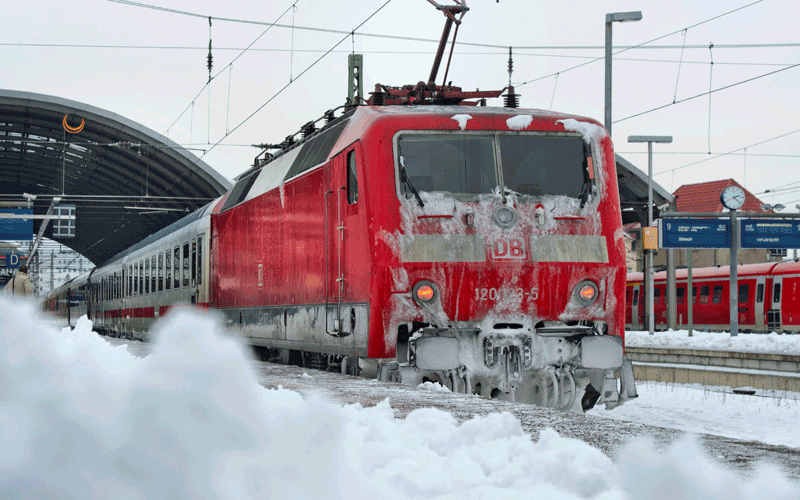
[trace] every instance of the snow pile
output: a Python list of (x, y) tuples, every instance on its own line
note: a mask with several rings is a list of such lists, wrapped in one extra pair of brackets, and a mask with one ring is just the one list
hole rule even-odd
[(514, 130), (524, 130), (529, 126), (532, 121), (532, 115), (517, 115), (506, 120), (507, 125), (509, 129)]
[(0, 477), (2, 498), (236, 498), (344, 498), (449, 499), (478, 498), (640, 499), (685, 497), (730, 499), (745, 498), (757, 491), (760, 498), (791, 498), (798, 489), (769, 469), (752, 482), (711, 464), (698, 450), (684, 446), (659, 455), (648, 442), (638, 442), (620, 453), (621, 467), (584, 442), (560, 437), (548, 429), (534, 443), (511, 414), (492, 414), (458, 425), (451, 415), (435, 409), (416, 410), (402, 420), (396, 420), (388, 401), (366, 410), (359, 405), (339, 406), (283, 389), (269, 390), (257, 385), (247, 350), (223, 331), (215, 315), (184, 310), (168, 315), (154, 337), (158, 340), (150, 356), (140, 359), (92, 334), (87, 320), (73, 330), (58, 331), (35, 318), (34, 306), (0, 300)]
[(458, 114), (451, 117), (454, 120), (458, 123), (461, 130), (465, 130), (467, 123), (472, 117), (471, 115), (465, 114)]
[(735, 337), (731, 337), (730, 332), (705, 332), (693, 331), (693, 337), (688, 337), (688, 330), (670, 330), (662, 332), (656, 332), (650, 336), (648, 331), (626, 331), (625, 335), (626, 347), (643, 347), (712, 350), (743, 352), (774, 353), (800, 355), (800, 335), (788, 335), (778, 334), (774, 332), (769, 334), (746, 334), (740, 333)]
[(433, 382), (427, 381), (418, 385), (417, 387), (427, 390), (438, 392), (453, 392), (447, 387), (442, 385), (438, 382)]

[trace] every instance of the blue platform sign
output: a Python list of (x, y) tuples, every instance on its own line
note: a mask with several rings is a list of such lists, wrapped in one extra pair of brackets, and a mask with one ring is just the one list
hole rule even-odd
[(730, 220), (722, 219), (662, 219), (658, 220), (659, 228), (659, 248), (730, 248), (731, 244)]
[(20, 264), (20, 255), (14, 253), (10, 254), (4, 254), (5, 260), (5, 267), (9, 269), (18, 268)]
[(33, 216), (33, 209), (12, 209), (0, 208), (0, 240), (32, 240), (33, 236), (33, 218), (4, 218), (4, 215), (12, 215), (16, 216), (23, 215), (28, 215)]
[(741, 238), (741, 248), (787, 249), (792, 248), (800, 248), (800, 220), (780, 219), (741, 219), (739, 222)]

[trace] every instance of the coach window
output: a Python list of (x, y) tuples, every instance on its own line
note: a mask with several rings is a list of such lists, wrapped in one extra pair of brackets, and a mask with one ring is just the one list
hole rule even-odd
[(202, 251), (203, 245), (203, 235), (197, 235), (197, 260), (198, 272), (197, 281), (198, 285), (202, 284), (203, 280), (203, 268), (204, 270), (203, 261), (203, 255)]
[(639, 290), (637, 289), (635, 289), (633, 293), (633, 301), (632, 303), (634, 306), (638, 305), (639, 294)]
[(151, 270), (150, 263), (150, 258), (146, 258), (145, 261), (144, 265), (145, 269), (145, 293), (150, 293), (150, 274), (151, 276), (150, 271)]
[(740, 284), (738, 290), (738, 303), (747, 303), (749, 300), (749, 284)]
[(133, 295), (133, 270), (132, 266), (128, 265), (128, 295), (129, 297)]
[(697, 287), (692, 287), (692, 304), (697, 303)]
[(763, 303), (764, 297), (764, 288), (765, 288), (763, 283), (759, 283), (758, 285), (757, 283), (756, 296), (756, 302), (759, 303)]
[(658, 305), (661, 304), (661, 289), (659, 288), (655, 288), (654, 286), (654, 305)]
[(145, 294), (144, 281), (144, 262), (140, 260), (139, 263), (139, 286), (140, 294)]
[(723, 291), (723, 287), (720, 285), (716, 286), (714, 286), (713, 291), (713, 296), (712, 303), (717, 304), (721, 303), (722, 301)]
[(156, 257), (152, 255), (151, 260), (151, 289), (154, 294), (156, 292), (157, 282), (157, 276)]
[(118, 273), (114, 271), (113, 280), (113, 294), (112, 292), (113, 297), (111, 297), (115, 300), (119, 298), (119, 282)]
[(172, 276), (171, 257), (171, 253), (168, 249), (164, 254), (165, 256), (165, 290), (170, 290), (171, 286)]
[(708, 304), (709, 302), (709, 297), (710, 287), (708, 286), (701, 286), (700, 290), (700, 294), (699, 303), (702, 304)]
[(138, 295), (138, 265), (134, 263), (133, 268), (133, 295)]
[(159, 292), (163, 291), (163, 284), (164, 286), (163, 279), (164, 276), (163, 271), (163, 252), (158, 254), (158, 290)]
[(358, 186), (356, 164), (356, 154), (355, 149), (349, 152), (347, 156), (347, 188), (348, 204), (356, 203), (358, 198)]
[(772, 299), (773, 303), (775, 303), (780, 302), (781, 298), (781, 283), (774, 283), (773, 288), (773, 295)]
[(684, 304), (685, 300), (686, 288), (680, 287), (676, 289), (676, 300), (677, 304)]
[(191, 283), (193, 287), (197, 285), (197, 263), (196, 261), (197, 257), (197, 253), (196, 240), (192, 240), (191, 245)]
[(180, 273), (181, 269), (180, 258), (180, 247), (174, 247), (173, 258), (174, 256), (173, 263), (174, 289), (180, 288)]
[(183, 287), (189, 287), (189, 269), (190, 265), (189, 260), (189, 243), (185, 242), (183, 246), (183, 256), (182, 254), (183, 262)]

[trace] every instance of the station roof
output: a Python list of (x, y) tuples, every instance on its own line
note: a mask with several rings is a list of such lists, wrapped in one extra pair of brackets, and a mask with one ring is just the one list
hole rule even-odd
[[(12, 202), (26, 203), (22, 193), (36, 195), (33, 203), (34, 215), (46, 215), (54, 197), (61, 197), (60, 204), (76, 205), (75, 238), (57, 238), (58, 242), (78, 252), (97, 265), (225, 193), (232, 184), (200, 159), (163, 135), (117, 114), (87, 104), (47, 95), (0, 89), (0, 202), (7, 207)], [(49, 223), (43, 236), (53, 238), (53, 224)], [(42, 219), (35, 219), (34, 236), (38, 233)]]
[[(630, 162), (619, 155), (615, 154), (620, 199), (622, 211), (623, 223), (639, 222), (645, 225), (646, 221), (648, 194), (648, 175)], [(674, 201), (674, 196), (656, 182), (652, 180), (653, 198), (653, 205), (657, 207)], [(658, 211), (654, 209), (654, 219), (657, 215)]]

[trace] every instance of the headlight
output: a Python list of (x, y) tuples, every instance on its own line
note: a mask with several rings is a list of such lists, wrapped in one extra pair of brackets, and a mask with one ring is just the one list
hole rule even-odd
[(589, 304), (593, 302), (597, 297), (597, 286), (592, 282), (588, 281), (584, 281), (579, 284), (576, 288), (577, 295), (584, 304)]
[(429, 303), (435, 300), (438, 296), (438, 289), (431, 281), (424, 280), (415, 284), (412, 291), (412, 294), (416, 302), (421, 305)]

